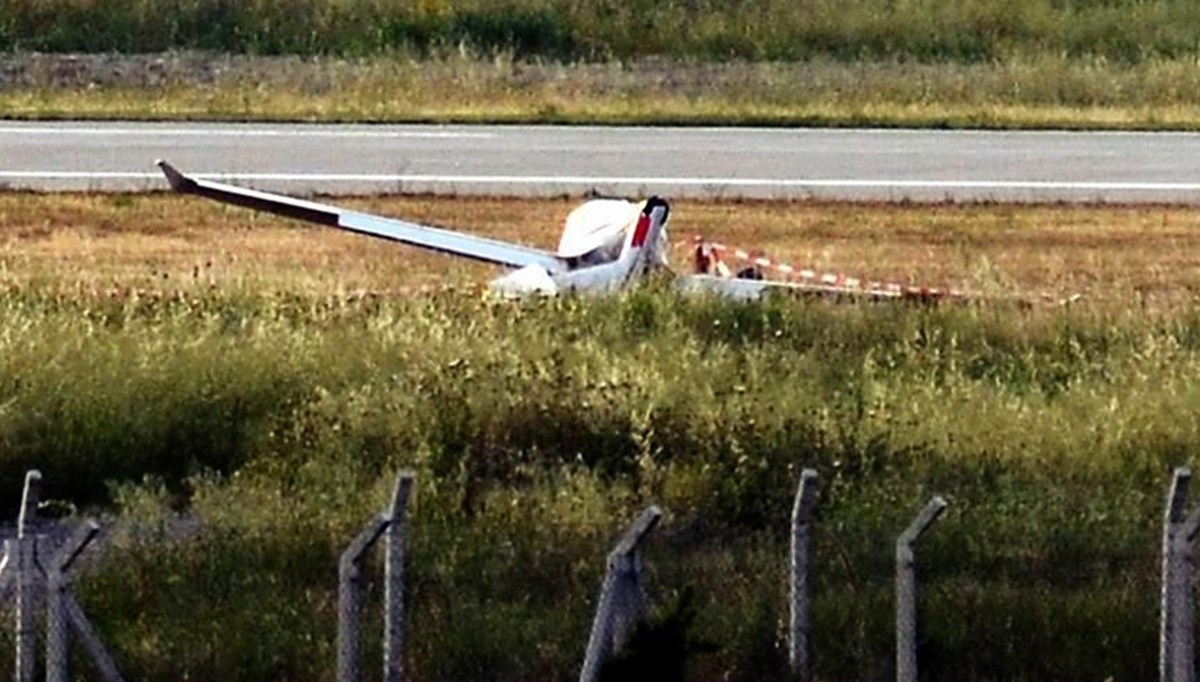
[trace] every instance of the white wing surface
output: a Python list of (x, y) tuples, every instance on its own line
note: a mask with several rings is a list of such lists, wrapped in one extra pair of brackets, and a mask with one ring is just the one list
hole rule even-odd
[(521, 245), (391, 218), (345, 210), (334, 206), (187, 176), (160, 159), (157, 164), (175, 191), (197, 195), (223, 202), (424, 248), (491, 263), (516, 268), (538, 265), (551, 274), (569, 270), (566, 262), (549, 252)]
[(890, 300), (926, 304), (933, 304), (949, 301), (968, 302), (969, 297), (957, 291), (916, 287), (904, 287), (893, 285), (870, 287), (723, 277), (704, 274), (680, 275), (676, 281), (677, 289), (687, 293), (698, 292), (717, 294), (738, 299), (759, 299), (773, 292), (788, 293), (801, 296), (811, 296), (843, 300), (886, 301)]

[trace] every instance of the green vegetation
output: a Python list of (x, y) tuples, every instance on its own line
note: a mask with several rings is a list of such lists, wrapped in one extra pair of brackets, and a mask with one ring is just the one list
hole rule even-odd
[(343, 2), (335, 0), (257, 0), (250, 2), (155, 0), (8, 0), (0, 28), (0, 50), (153, 52), (170, 49), (199, 49), (239, 53), (368, 54), (394, 50), (422, 50), (462, 44), (487, 51), (511, 51), (519, 56), (623, 60), (654, 55), (698, 59), (800, 60), (823, 56), (851, 60), (901, 57), (927, 61), (991, 61), (1023, 53), (1097, 57), (1130, 62), (1150, 57), (1195, 56), (1200, 29), (1200, 9), (1191, 3), (1162, 0), (1068, 1), (1044, 0), (898, 0), (757, 0), (753, 3), (704, 0), (685, 2), (586, 0), (419, 0), (412, 2)]
[(901, 60), (843, 62), (828, 57), (795, 63), (703, 63), (668, 61), (590, 64), (516, 60), (509, 54), (486, 58), (469, 53), (442, 52), (426, 57), (395, 55), (358, 59), (315, 57), (252, 57), (190, 53), (143, 55), (18, 55), (0, 59), (0, 112), (11, 118), (101, 118), (237, 120), (502, 122), (778, 125), (851, 125), (1022, 128), (1196, 129), (1200, 124), (1200, 75), (1193, 57), (1155, 58), (1127, 64), (1102, 59), (1045, 55), (994, 62), (932, 64)]
[(0, 112), (11, 118), (88, 118), (789, 125), (840, 125), (1196, 129), (1196, 61), (1200, 56), (1200, 5), (1170, 0), (955, 0), (759, 0), (755, 2), (564, 0), (434, 0), (351, 2), (340, 0), (7, 0), (0, 15)]
[(81, 584), (82, 600), (131, 677), (139, 679), (314, 680), (332, 676), (335, 554), (384, 501), (397, 468), (418, 472), (411, 556), (411, 663), (415, 679), (572, 679), (581, 659), (605, 553), (620, 529), (645, 503), (659, 502), (669, 513), (650, 549), (651, 591), (663, 603), (683, 603), (686, 589), (695, 590), (695, 638), (717, 646), (691, 661), (693, 679), (777, 680), (784, 664), (786, 523), (800, 467), (816, 466), (823, 475), (814, 573), (816, 669), (822, 680), (859, 680), (885, 677), (891, 661), (891, 541), (931, 493), (945, 494), (953, 506), (920, 548), (926, 663), (939, 680), (1149, 679), (1156, 669), (1157, 520), (1170, 467), (1190, 462), (1200, 438), (1200, 317), (1186, 307), (1155, 315), (1122, 306), (1026, 310), (1000, 304), (935, 309), (778, 300), (753, 305), (679, 297), (653, 288), (614, 299), (496, 302), (450, 293), (415, 298), (333, 297), (218, 287), (189, 293), (62, 293), (44, 286), (11, 284), (0, 296), (0, 490), (16, 492), (29, 465), (45, 471), (50, 497), (116, 511), (114, 547)]

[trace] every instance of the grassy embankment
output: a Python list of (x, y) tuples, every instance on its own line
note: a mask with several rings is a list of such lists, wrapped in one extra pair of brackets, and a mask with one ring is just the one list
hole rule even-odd
[[(880, 679), (891, 661), (891, 540), (930, 494), (945, 493), (953, 507), (921, 546), (926, 663), (940, 679), (1147, 679), (1156, 670), (1157, 521), (1169, 467), (1190, 461), (1200, 439), (1196, 379), (1200, 372), (1200, 320), (1191, 309), (1195, 263), (1155, 261), (1194, 254), (1196, 211), (1175, 208), (855, 207), (692, 204), (677, 206), (676, 225), (732, 241), (767, 242), (777, 254), (879, 273), (917, 272), (999, 291), (1079, 283), (1083, 267), (1061, 254), (1088, 260), (1095, 298), (1070, 308), (989, 305), (936, 309), (781, 301), (744, 306), (648, 290), (606, 301), (484, 302), (469, 292), (406, 296), (353, 293), (428, 281), (401, 266), (403, 250), (173, 197), (47, 197), (1, 195), (0, 485), (14, 494), (24, 466), (43, 468), (51, 497), (113, 508), (144, 531), (120, 536), (100, 569), (82, 581), (82, 599), (130, 675), (139, 679), (316, 680), (332, 675), (335, 553), (383, 500), (397, 467), (418, 471), (411, 570), (411, 660), (414, 679), (570, 679), (577, 672), (607, 544), (641, 505), (657, 501), (670, 514), (650, 549), (651, 591), (662, 603), (691, 585), (702, 607), (695, 634), (719, 647), (693, 661), (695, 679), (773, 679), (783, 666), (785, 524), (799, 467), (816, 466), (824, 478), (816, 543), (814, 632), (819, 677), (834, 680)], [(566, 202), (369, 200), (370, 207), (539, 241), (549, 235)], [(153, 531), (182, 508), (201, 524), (183, 537)], [(541, 228), (504, 231), (518, 213), (536, 216)]]
[[(12, 1), (0, 23), (0, 52), (10, 51), (0, 72), (0, 111), (11, 117), (117, 117), (395, 121), (400, 120), (1034, 127), (1197, 128), (1200, 11), (1194, 4), (1174, 2), (1051, 3), (1047, 0), (882, 2), (878, 0), (730, 3), (622, 3), (515, 0), (509, 2), (345, 3), (296, 0), (212, 5), (168, 3), (164, 0), (95, 0), (68, 2)], [(31, 56), (27, 52), (152, 53), (181, 49), (156, 58), (61, 59)]]

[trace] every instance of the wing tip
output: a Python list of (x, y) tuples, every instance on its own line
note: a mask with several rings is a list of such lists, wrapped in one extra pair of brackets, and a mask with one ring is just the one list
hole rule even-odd
[(172, 189), (179, 192), (189, 192), (193, 190), (195, 186), (195, 181), (185, 175), (165, 160), (163, 159), (157, 159), (155, 163), (163, 173)]

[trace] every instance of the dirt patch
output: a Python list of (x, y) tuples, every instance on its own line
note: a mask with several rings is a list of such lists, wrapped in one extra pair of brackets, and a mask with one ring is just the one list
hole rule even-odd
[(183, 84), (196, 85), (212, 85), (222, 81), (261, 77), (270, 80), (273, 74), (295, 69), (302, 60), (294, 57), (258, 57), (190, 52), (139, 55), (111, 54), (52, 54), (30, 53), (0, 55), (0, 88), (39, 88), (72, 89), (95, 87), (109, 87), (151, 89)]
[[(416, 62), (383, 59), (356, 60), (322, 57), (236, 55), (202, 52), (170, 52), (153, 54), (67, 54), (21, 53), (0, 55), (0, 88), (38, 88), (71, 89), (94, 87), (149, 89), (183, 85), (200, 86), (227, 83), (256, 83), (262, 85), (284, 85), (301, 81), (334, 86), (338, 78), (364, 79), (389, 68), (415, 67)], [(472, 76), (505, 82), (515, 88), (558, 86), (577, 88), (584, 87), (593, 92), (636, 90), (655, 90), (667, 93), (700, 96), (715, 84), (745, 82), (763, 69), (745, 64), (703, 64), (685, 65), (652, 59), (632, 64), (582, 64), (526, 63), (501, 60), (477, 63)], [(426, 80), (450, 82), (462, 76), (465, 64), (459, 61), (426, 61), (419, 64)]]

